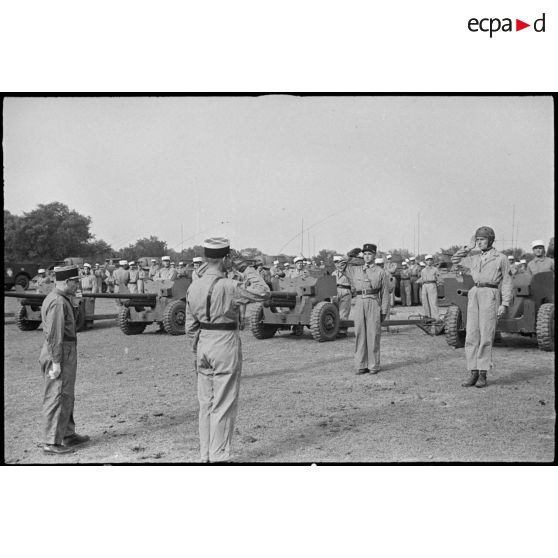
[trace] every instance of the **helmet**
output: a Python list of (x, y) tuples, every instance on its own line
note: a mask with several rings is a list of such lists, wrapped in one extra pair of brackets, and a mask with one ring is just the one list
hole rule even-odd
[(486, 238), (488, 239), (490, 244), (494, 242), (495, 238), (495, 234), (494, 230), (490, 227), (486, 226), (482, 226), (477, 229), (475, 233), (475, 237), (479, 237)]

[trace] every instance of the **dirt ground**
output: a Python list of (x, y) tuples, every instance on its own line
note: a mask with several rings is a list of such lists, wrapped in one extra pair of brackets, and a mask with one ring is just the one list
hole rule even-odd
[[(443, 337), (430, 337), (413, 325), (382, 333), (382, 371), (377, 375), (355, 376), (353, 363), (354, 335), (329, 343), (315, 343), (307, 329), (300, 339), (282, 331), (270, 340), (256, 340), (248, 330), (242, 332), (244, 359), (239, 412), (233, 444), (236, 462), (280, 463), (295, 462), (548, 462), (554, 459), (555, 446), (554, 353), (540, 352), (532, 339), (506, 335), (494, 352), (495, 367), (486, 390), (459, 387), (466, 374), (464, 350), (450, 348)], [(52, 463), (193, 463), (199, 460), (196, 383), (186, 336), (172, 337), (151, 326), (140, 336), (125, 336), (113, 321), (97, 321), (93, 328), (79, 334), (75, 416), (78, 432), (90, 435), (93, 440), (72, 455), (48, 456), (36, 445), (42, 440), (41, 419), (42, 381), (37, 363), (43, 331), (20, 332), (12, 317), (5, 317), (4, 382), (4, 461), (11, 464)], [(96, 313), (115, 312), (114, 301), (98, 301)], [(17, 300), (5, 298), (5, 314), (18, 309)], [(396, 307), (397, 319), (418, 311)]]

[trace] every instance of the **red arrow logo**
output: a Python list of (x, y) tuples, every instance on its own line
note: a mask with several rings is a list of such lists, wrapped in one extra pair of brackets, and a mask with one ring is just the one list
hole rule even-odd
[(519, 31), (528, 27), (530, 27), (530, 24), (524, 22), (518, 19), (516, 19), (516, 31)]

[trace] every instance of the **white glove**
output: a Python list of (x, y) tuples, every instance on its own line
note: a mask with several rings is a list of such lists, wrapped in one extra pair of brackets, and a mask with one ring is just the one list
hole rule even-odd
[(60, 376), (61, 372), (61, 367), (60, 363), (52, 363), (52, 367), (49, 369), (48, 374), (49, 378), (53, 380), (56, 379)]

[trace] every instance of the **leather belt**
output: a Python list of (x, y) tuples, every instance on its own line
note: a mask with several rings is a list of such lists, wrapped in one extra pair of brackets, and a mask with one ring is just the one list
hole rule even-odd
[(436, 283), (438, 282), (434, 280), (432, 281), (423, 281), (423, 284), (427, 284)]
[(482, 287), (498, 289), (499, 287), (499, 285), (494, 283), (484, 283), (478, 282), (474, 284), (476, 285), (474, 286), (483, 288)]
[(200, 322), (200, 328), (206, 330), (237, 330), (239, 325), (235, 322), (214, 323)]
[(375, 288), (377, 289), (369, 289), (357, 290), (356, 293), (358, 295), (374, 295), (379, 293), (380, 292), (380, 288)]
[(344, 289), (351, 289), (351, 286), (349, 285), (343, 285), (339, 284), (338, 283), (337, 288)]

